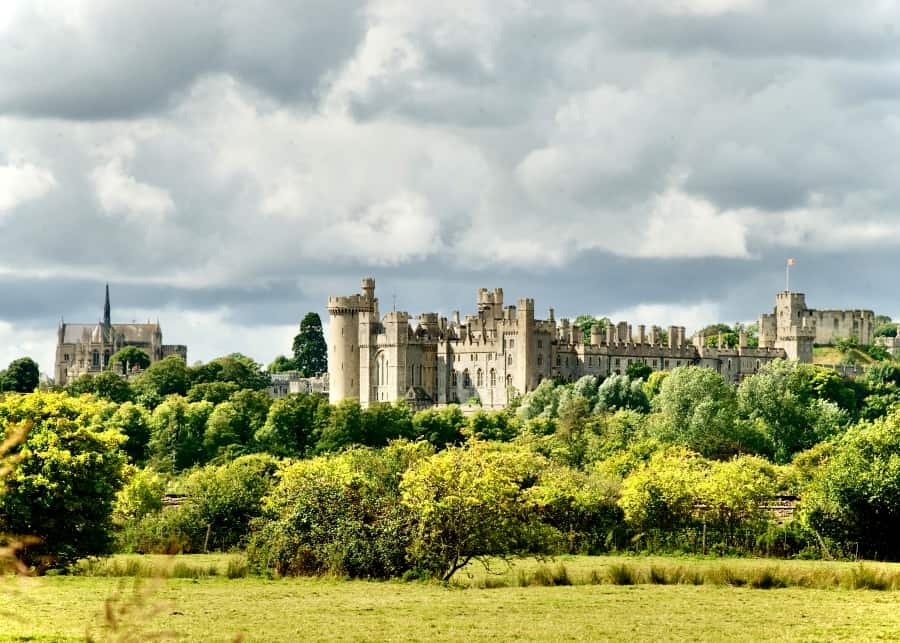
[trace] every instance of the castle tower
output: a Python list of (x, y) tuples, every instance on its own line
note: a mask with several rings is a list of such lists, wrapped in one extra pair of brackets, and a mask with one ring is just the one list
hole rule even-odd
[(377, 304), (374, 294), (376, 281), (372, 278), (363, 278), (362, 283), (362, 293), (348, 296), (330, 296), (328, 300), (329, 323), (328, 340), (329, 401), (335, 403), (346, 398), (360, 398), (360, 359), (359, 350), (360, 316), (374, 311)]
[(775, 320), (776, 330), (775, 347), (783, 349), (789, 359), (805, 363), (813, 363), (813, 344), (816, 332), (816, 325), (815, 318), (805, 303), (805, 294), (783, 291), (776, 294)]

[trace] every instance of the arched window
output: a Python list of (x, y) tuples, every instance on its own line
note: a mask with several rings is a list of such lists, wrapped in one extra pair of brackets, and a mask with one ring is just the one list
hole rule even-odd
[(495, 369), (491, 368), (489, 374), (489, 383), (490, 387), (495, 387), (496, 385), (496, 373)]
[(454, 369), (455, 370), (451, 370), (451, 386), (455, 388), (456, 387), (458, 386), (458, 375), (456, 370)]
[(506, 386), (509, 387), (507, 388), (512, 387), (512, 375), (507, 375), (506, 378)]
[(471, 380), (470, 375), (468, 369), (463, 370), (463, 387), (466, 388), (470, 388), (472, 384), (471, 385)]
[(727, 361), (727, 367), (729, 371), (732, 369), (732, 360), (730, 357)]
[(95, 367), (99, 367), (100, 363), (100, 356), (99, 352), (95, 350), (95, 351), (92, 352), (92, 366)]
[(507, 363), (508, 365), (512, 365), (513, 359), (513, 355), (510, 353), (507, 358)]
[(483, 379), (483, 373), (482, 369), (478, 368), (476, 372), (476, 385), (481, 388), (484, 384)]
[(543, 363), (543, 359), (542, 355), (539, 354), (537, 357), (537, 366), (541, 367)]

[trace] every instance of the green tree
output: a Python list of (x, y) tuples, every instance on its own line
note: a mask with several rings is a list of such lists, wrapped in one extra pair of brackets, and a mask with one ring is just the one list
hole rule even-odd
[(386, 446), (389, 441), (400, 438), (410, 439), (413, 435), (413, 431), (411, 419), (412, 415), (407, 405), (403, 401), (395, 404), (385, 403), (374, 403), (362, 412), (361, 425), (363, 444), (376, 447)]
[(39, 538), (41, 542), (25, 552), (29, 563), (41, 562), (63, 566), (78, 558), (109, 553), (112, 542), (112, 508), (117, 493), (123, 482), (125, 456), (119, 448), (124, 439), (117, 431), (105, 429), (99, 420), (108, 410), (108, 403), (88, 398), (73, 398), (62, 393), (35, 392), (27, 395), (7, 395), (0, 403), (0, 439), (8, 437), (17, 425), (24, 422), (31, 426), (25, 442), (15, 450), (25, 456), (8, 477), (6, 492), (0, 496), (0, 533), (25, 534)]
[(29, 357), (24, 357), (12, 361), (0, 379), (0, 391), (11, 391), (23, 393), (29, 393), (34, 391), (39, 385), (39, 368), (36, 362)]
[(326, 398), (318, 395), (294, 394), (274, 401), (269, 409), (265, 424), (255, 432), (255, 440), (262, 449), (272, 454), (282, 456), (303, 457), (309, 454), (315, 445), (322, 428), (329, 420), (330, 409)]
[(206, 364), (189, 368), (189, 377), (191, 385), (216, 382), (229, 382), (234, 384), (240, 389), (264, 390), (270, 385), (269, 375), (263, 371), (261, 366), (250, 358), (238, 353), (234, 353), (227, 356), (217, 358)]
[(122, 447), (133, 463), (143, 463), (147, 458), (147, 448), (150, 437), (150, 414), (142, 407), (129, 402), (125, 402), (119, 406), (107, 422), (106, 426), (117, 430), (127, 438)]
[(316, 452), (322, 453), (340, 450), (351, 445), (361, 445), (365, 443), (362, 419), (362, 410), (357, 399), (345, 399), (334, 405), (327, 423), (323, 427), (315, 448)]
[(297, 364), (294, 359), (283, 355), (278, 355), (274, 360), (267, 368), (269, 373), (279, 373), (298, 370)]
[(630, 362), (626, 368), (625, 374), (632, 380), (642, 380), (646, 381), (652, 373), (653, 371), (652, 367), (644, 363), (638, 362)]
[(238, 384), (231, 382), (216, 382), (206, 382), (195, 384), (188, 390), (187, 397), (191, 402), (208, 401), (215, 405), (223, 402), (229, 399), (231, 395), (240, 390)]
[(414, 524), (413, 537), (409, 552), (416, 566), (443, 580), (449, 580), (456, 571), (474, 559), (485, 561), (488, 556), (510, 556), (540, 549), (535, 540), (537, 529), (535, 513), (528, 510), (527, 490), (535, 484), (544, 465), (543, 459), (531, 453), (510, 447), (499, 449), (478, 441), (469, 443), (464, 447), (451, 447), (413, 465), (403, 476), (400, 486), (403, 504), (412, 513)]
[(149, 409), (153, 409), (169, 395), (186, 395), (189, 383), (188, 370), (184, 360), (180, 356), (172, 355), (150, 365), (145, 371), (134, 380), (133, 387), (137, 401)]
[(627, 375), (612, 374), (597, 388), (597, 401), (594, 409), (595, 413), (610, 412), (619, 409), (630, 409), (642, 412), (649, 412), (649, 403), (643, 389), (641, 380), (633, 380)]
[(466, 424), (466, 420), (458, 406), (452, 405), (441, 409), (427, 409), (417, 412), (412, 419), (413, 430), (415, 437), (424, 439), (437, 448), (443, 448), (450, 444), (459, 445), (464, 439), (462, 429)]
[(185, 398), (172, 395), (155, 408), (150, 419), (151, 438), (148, 445), (151, 461), (157, 470), (165, 472), (176, 472), (190, 467), (204, 460), (203, 440), (207, 421), (213, 410), (213, 405), (208, 402), (189, 403)]
[(151, 469), (138, 469), (134, 467), (128, 467), (127, 482), (118, 493), (114, 507), (114, 514), (119, 521), (139, 520), (145, 516), (163, 510), (163, 498), (166, 488), (166, 478)]
[(590, 344), (591, 340), (591, 331), (593, 325), (599, 325), (602, 334), (611, 321), (608, 317), (596, 317), (585, 314), (577, 316), (573, 322), (573, 325), (581, 329), (584, 339), (584, 344)]
[(659, 411), (658, 420), (652, 425), (657, 437), (666, 442), (682, 445), (707, 457), (725, 458), (737, 453), (759, 448), (758, 439), (741, 424), (737, 422), (737, 402), (734, 388), (712, 369), (694, 366), (675, 368), (662, 383), (661, 390), (654, 400), (654, 407)]
[(299, 332), (294, 338), (292, 347), (296, 368), (306, 377), (314, 376), (327, 371), (327, 347), (324, 336), (321, 320), (318, 314), (314, 312), (309, 312), (304, 317), (300, 324)]
[(850, 429), (835, 442), (833, 452), (817, 470), (810, 485), (805, 490), (801, 507), (801, 519), (817, 533), (823, 541), (832, 541), (848, 550), (858, 544), (860, 557), (886, 560), (900, 560), (900, 542), (896, 537), (896, 525), (900, 524), (900, 413), (896, 412), (872, 422), (863, 422)]
[(147, 369), (150, 365), (151, 361), (149, 356), (145, 351), (133, 346), (126, 346), (118, 351), (110, 357), (109, 364), (110, 369), (115, 364), (119, 364), (121, 373), (126, 374), (137, 368), (141, 370)]
[(70, 382), (66, 387), (66, 392), (75, 397), (85, 394), (89, 394), (121, 404), (134, 398), (134, 393), (128, 382), (114, 372), (104, 371), (93, 375), (85, 373)]

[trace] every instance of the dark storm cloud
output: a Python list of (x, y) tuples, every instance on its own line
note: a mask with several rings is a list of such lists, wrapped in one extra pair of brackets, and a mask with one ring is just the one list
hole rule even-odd
[(174, 0), (158, 0), (151, 3), (124, 3), (106, 0), (85, 6), (82, 14), (75, 5), (52, 8), (46, 5), (22, 4), (7, 32), (5, 54), (0, 60), (0, 113), (85, 120), (125, 118), (154, 112), (176, 102), (197, 78), (207, 74), (230, 73), (282, 100), (311, 100), (323, 75), (341, 64), (354, 50), (363, 31), (362, 0), (305, 0), (301, 2), (264, 1), (248, 3), (225, 0), (191, 3)]

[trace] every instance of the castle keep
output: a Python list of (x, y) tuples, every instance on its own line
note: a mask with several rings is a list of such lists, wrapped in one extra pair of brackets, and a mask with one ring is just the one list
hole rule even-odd
[(156, 362), (170, 355), (178, 355), (186, 360), (187, 347), (183, 345), (163, 345), (162, 340), (162, 332), (159, 323), (135, 324), (112, 324), (109, 289), (107, 284), (102, 322), (94, 324), (68, 324), (61, 321), (58, 328), (58, 339), (55, 363), (55, 383), (63, 387), (69, 380), (86, 373), (94, 374), (106, 369), (113, 354), (126, 346), (134, 346), (144, 351), (150, 358), (151, 362)]
[(563, 318), (557, 322), (550, 308), (545, 319), (536, 319), (534, 299), (520, 299), (516, 305), (505, 306), (502, 289), (478, 289), (475, 313), (462, 317), (455, 311), (450, 319), (428, 312), (413, 318), (407, 312), (391, 311), (381, 318), (374, 279), (365, 277), (359, 294), (329, 297), (328, 355), (331, 403), (354, 397), (362, 404), (406, 400), (414, 409), (449, 403), (464, 403), (476, 396), (484, 408), (502, 408), (513, 395), (530, 392), (545, 378), (573, 381), (585, 375), (604, 376), (624, 372), (631, 363), (645, 364), (658, 371), (692, 364), (712, 368), (732, 382), (757, 372), (764, 364), (779, 357), (812, 362), (812, 346), (824, 337), (830, 340), (850, 330), (862, 341), (870, 342), (875, 315), (870, 311), (816, 311), (807, 309), (803, 293), (778, 293), (774, 313), (760, 316), (759, 348), (749, 347), (746, 334), (741, 334), (737, 346), (727, 347), (721, 336), (708, 347), (707, 337), (697, 336), (686, 342), (684, 327), (670, 326), (665, 334), (659, 326), (633, 326), (627, 322), (591, 327), (587, 342), (584, 331)]

